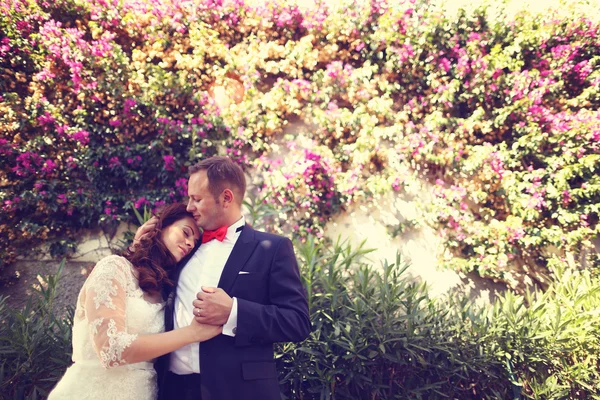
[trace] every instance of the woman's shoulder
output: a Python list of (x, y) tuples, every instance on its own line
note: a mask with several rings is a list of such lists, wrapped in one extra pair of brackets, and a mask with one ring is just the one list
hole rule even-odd
[(125, 258), (121, 256), (117, 255), (111, 255), (104, 258), (97, 262), (92, 271), (91, 275), (102, 275), (127, 277), (133, 275), (132, 266), (131, 262)]
[(96, 267), (107, 265), (112, 266), (123, 268), (131, 268), (132, 265), (131, 262), (124, 257), (119, 255), (110, 255), (101, 259), (96, 265)]
[(126, 297), (135, 289), (134, 278), (131, 267), (131, 263), (123, 257), (116, 255), (112, 255), (104, 258), (97, 262), (86, 281), (82, 289), (83, 296), (89, 296), (93, 300), (97, 310), (102, 304), (109, 308), (116, 309), (112, 299), (120, 296), (124, 293)]

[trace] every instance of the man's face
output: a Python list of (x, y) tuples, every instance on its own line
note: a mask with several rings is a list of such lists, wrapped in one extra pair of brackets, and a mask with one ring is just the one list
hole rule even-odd
[(213, 230), (218, 228), (223, 225), (224, 218), (221, 199), (215, 199), (208, 188), (209, 181), (205, 170), (200, 170), (190, 176), (188, 184), (188, 193), (189, 199), (187, 207), (187, 211), (192, 213), (198, 226), (206, 230)]

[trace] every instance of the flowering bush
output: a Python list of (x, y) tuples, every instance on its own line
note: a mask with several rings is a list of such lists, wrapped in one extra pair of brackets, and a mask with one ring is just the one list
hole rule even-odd
[[(547, 263), (552, 255), (596, 268), (600, 262), (591, 245), (598, 232), (600, 147), (600, 64), (599, 25), (574, 8), (570, 13), (534, 15), (525, 11), (506, 21), (493, 21), (482, 7), (450, 17), (417, 0), (397, 1), (343, 2), (338, 8), (321, 1), (307, 11), (277, 0), (254, 6), (238, 0), (157, 1), (153, 0), (61, 0), (53, 1), (0, 0), (0, 247), (2, 263), (12, 261), (20, 248), (74, 234), (75, 229), (130, 219), (132, 207), (155, 206), (184, 197), (186, 166), (212, 154), (229, 154), (256, 175), (267, 201), (281, 208), (271, 225), (303, 235), (312, 232), (319, 236), (326, 222), (350, 203), (393, 191), (404, 193), (419, 179), (429, 179), (436, 189), (436, 202), (422, 205), (428, 221), (443, 233), (449, 250), (446, 266), (502, 280), (519, 289), (530, 279), (545, 287), (549, 278)], [(283, 164), (268, 165), (264, 160), (281, 160)], [(311, 146), (298, 145), (306, 138)]]
[[(295, 142), (291, 142), (292, 150), (285, 161), (280, 159), (270, 161), (263, 159), (256, 163), (261, 162), (259, 171), (264, 180), (260, 185), (261, 190), (269, 194), (265, 201), (273, 208), (283, 211), (266, 223), (266, 229), (281, 232), (293, 232), (294, 236), (300, 238), (305, 238), (311, 234), (322, 240), (324, 226), (334, 212), (339, 212), (343, 207), (348, 194), (340, 192), (333, 177), (339, 177), (333, 165), (333, 156), (328, 148), (320, 149), (316, 148), (299, 151), (293, 147)], [(320, 154), (319, 150), (325, 154)]]

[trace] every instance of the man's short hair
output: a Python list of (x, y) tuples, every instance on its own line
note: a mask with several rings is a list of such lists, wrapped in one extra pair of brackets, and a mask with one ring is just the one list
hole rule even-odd
[(206, 171), (208, 179), (208, 188), (216, 201), (225, 188), (230, 188), (238, 199), (238, 203), (241, 205), (245, 194), (246, 186), (246, 181), (244, 173), (242, 169), (237, 163), (233, 162), (230, 158), (221, 156), (214, 156), (203, 160), (189, 167), (189, 174), (191, 175), (202, 170)]

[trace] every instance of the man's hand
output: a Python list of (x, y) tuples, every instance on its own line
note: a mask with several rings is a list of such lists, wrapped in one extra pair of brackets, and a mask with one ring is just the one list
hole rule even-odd
[(194, 311), (193, 311), (196, 321), (203, 324), (216, 325), (224, 325), (227, 321), (230, 315), (233, 305), (233, 300), (222, 288), (206, 287), (201, 287), (202, 292), (197, 293), (197, 299), (193, 301)]
[(157, 217), (154, 216), (147, 221), (137, 229), (135, 236), (133, 240), (132, 246), (130, 246), (130, 250), (135, 250), (135, 247), (139, 244), (141, 239), (145, 237), (155, 229), (158, 221)]

